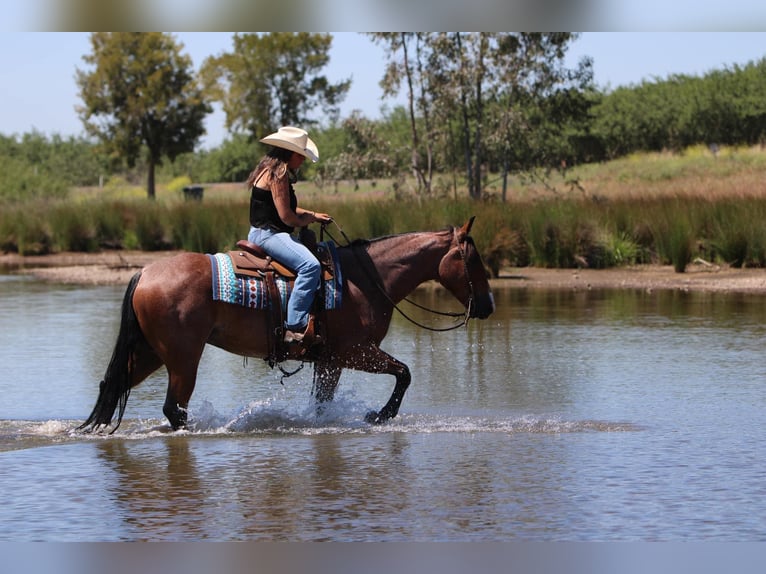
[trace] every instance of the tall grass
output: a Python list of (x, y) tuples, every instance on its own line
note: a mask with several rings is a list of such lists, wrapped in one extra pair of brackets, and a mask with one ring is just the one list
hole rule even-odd
[[(694, 258), (741, 267), (766, 267), (766, 153), (756, 148), (745, 150), (722, 150), (715, 158), (702, 148), (689, 150), (684, 155), (656, 154), (633, 156), (601, 165), (589, 165), (570, 170), (565, 177), (580, 182), (567, 193), (540, 187), (516, 183), (504, 203), (492, 192), (486, 200), (427, 198), (397, 194), (392, 183), (382, 181), (362, 189), (340, 187), (337, 192), (327, 193), (307, 182), (299, 183), (299, 199), (306, 208), (330, 213), (349, 239), (374, 237), (417, 230), (440, 229), (450, 225), (461, 225), (475, 214), (472, 235), (492, 274), (498, 274), (503, 266), (578, 267), (600, 268), (647, 263), (671, 265), (681, 273)], [(60, 251), (93, 251), (103, 249), (180, 249), (204, 252), (224, 251), (246, 236), (248, 228), (248, 194), (242, 185), (207, 185), (203, 202), (185, 201), (180, 190), (189, 181), (178, 179), (158, 188), (157, 201), (148, 201), (139, 189), (115, 184), (102, 190), (76, 190), (66, 199), (17, 201), (0, 203), (0, 250), (32, 255)], [(327, 229), (335, 239), (344, 241), (335, 224)]]
[[(338, 224), (327, 228), (336, 241), (344, 241), (338, 226), (349, 239), (374, 237), (417, 230), (440, 229), (450, 225), (463, 225), (473, 214), (477, 217), (471, 234), (495, 274), (505, 265), (563, 268), (584, 267), (601, 268), (640, 263), (670, 264), (680, 273), (694, 257), (735, 266), (766, 267), (766, 198), (746, 197), (719, 199), (679, 197), (659, 197), (593, 201), (576, 198), (502, 203), (495, 201), (398, 199), (367, 202), (313, 200), (310, 208), (331, 213)], [(150, 251), (167, 249), (212, 252), (228, 249), (248, 233), (248, 203), (228, 200), (165, 203), (142, 200), (107, 200), (78, 203), (59, 201), (31, 202), (4, 206), (0, 220), (0, 249), (25, 254), (42, 254), (60, 251), (96, 251), (104, 249), (137, 249)]]

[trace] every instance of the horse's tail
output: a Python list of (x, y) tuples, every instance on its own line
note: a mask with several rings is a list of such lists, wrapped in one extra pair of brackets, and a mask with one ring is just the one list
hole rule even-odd
[(145, 340), (136, 316), (133, 306), (133, 298), (136, 287), (141, 277), (141, 270), (130, 279), (123, 301), (121, 313), (121, 323), (115, 347), (104, 377), (99, 386), (99, 393), (95, 406), (87, 419), (77, 430), (93, 431), (101, 426), (107, 426), (111, 424), (115, 411), (119, 408), (117, 422), (110, 434), (116, 431), (121, 423), (131, 389), (132, 366), (135, 360), (133, 354), (138, 344)]

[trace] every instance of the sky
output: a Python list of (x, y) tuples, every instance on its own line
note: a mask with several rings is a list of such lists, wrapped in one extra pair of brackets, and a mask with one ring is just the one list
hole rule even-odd
[[(76, 136), (83, 134), (82, 125), (75, 108), (80, 102), (75, 81), (75, 69), (88, 69), (81, 57), (90, 52), (89, 32), (0, 32), (0, 135), (11, 136), (36, 131), (47, 135)], [(573, 65), (585, 55), (593, 59), (595, 81), (600, 88), (614, 88), (667, 77), (673, 74), (702, 75), (712, 70), (744, 64), (766, 58), (766, 32), (585, 32), (575, 41), (568, 52), (568, 64)], [(359, 32), (334, 32), (329, 64), (324, 72), (332, 83), (351, 78), (351, 88), (341, 108), (341, 118), (347, 117), (354, 109), (371, 119), (380, 118), (382, 107), (404, 104), (403, 97), (384, 100), (379, 85), (385, 66), (384, 50)], [(232, 32), (181, 32), (175, 34), (197, 69), (206, 57), (220, 54), (232, 49)], [(200, 143), (209, 148), (219, 145), (228, 135), (224, 128), (223, 114), (219, 107), (206, 121), (207, 134)]]

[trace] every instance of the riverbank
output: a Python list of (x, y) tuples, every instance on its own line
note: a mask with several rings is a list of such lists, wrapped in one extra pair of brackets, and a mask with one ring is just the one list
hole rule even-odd
[(151, 252), (122, 250), (96, 253), (65, 252), (55, 254), (35, 256), (23, 256), (16, 254), (0, 254), (0, 270), (7, 270), (13, 273), (29, 275), (45, 281), (67, 284), (92, 285), (113, 285), (126, 284), (135, 273), (144, 266), (154, 261), (171, 256), (176, 252), (169, 251)]
[[(531, 267), (503, 269), (499, 278), (491, 280), (492, 288), (563, 289), (587, 290), (592, 289), (629, 289), (761, 293), (766, 294), (766, 269), (743, 269), (714, 265), (699, 261), (688, 265), (686, 273), (676, 273), (671, 266), (647, 265), (601, 269), (548, 269)], [(153, 261), (171, 256), (176, 252), (111, 251), (98, 253), (63, 253), (40, 256), (20, 256), (16, 254), (0, 254), (0, 269), (33, 276), (46, 281), (67, 284), (96, 285), (114, 285), (127, 284), (131, 276), (142, 267)]]

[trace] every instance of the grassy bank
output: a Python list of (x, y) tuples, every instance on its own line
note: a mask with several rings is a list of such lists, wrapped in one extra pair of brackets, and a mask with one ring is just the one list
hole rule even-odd
[[(716, 156), (704, 150), (690, 150), (683, 156), (656, 154), (627, 158), (607, 164), (583, 166), (545, 179), (512, 180), (505, 203), (501, 201), (498, 181), (488, 183), (488, 199), (479, 202), (462, 198), (467, 194), (458, 189), (444, 189), (434, 198), (416, 197), (386, 181), (350, 183), (321, 189), (305, 182), (298, 185), (301, 202), (312, 209), (330, 212), (351, 239), (463, 224), (471, 215), (477, 215), (473, 236), (489, 267), (496, 272), (502, 265), (603, 268), (640, 263), (671, 264), (680, 272), (695, 258), (737, 266), (766, 267), (766, 152), (757, 149), (723, 150)], [(177, 249), (207, 252), (226, 250), (247, 233), (248, 194), (241, 185), (205, 185), (204, 201), (185, 201), (178, 181), (159, 187), (157, 202), (146, 201), (140, 188), (121, 185), (72, 192), (67, 200), (41, 200), (3, 204), (0, 219), (0, 250), (28, 254), (127, 248), (144, 250)], [(329, 229), (341, 241), (336, 228)]]

